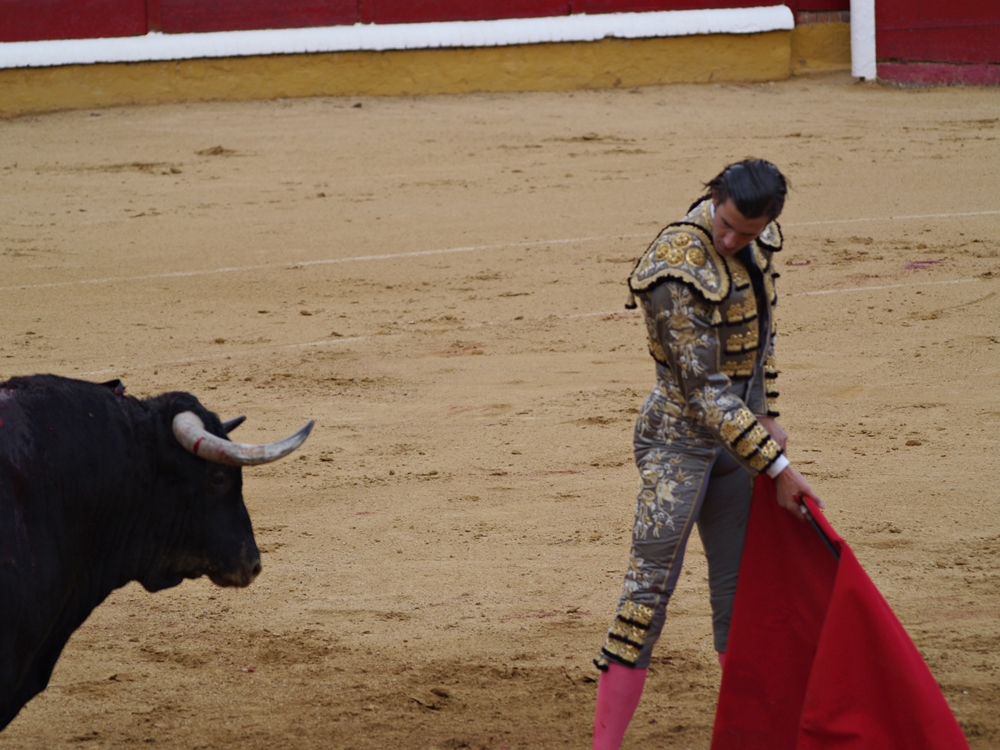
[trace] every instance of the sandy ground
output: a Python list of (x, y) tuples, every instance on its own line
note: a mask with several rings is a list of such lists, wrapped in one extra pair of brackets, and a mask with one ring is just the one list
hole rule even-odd
[[(835, 76), (764, 85), (676, 86), (600, 92), (389, 99), (323, 99), (82, 111), (0, 122), (0, 377), (44, 371), (99, 380), (121, 376), (134, 396), (189, 389), (222, 416), (249, 415), (237, 438), (257, 442), (283, 437), (313, 417), (318, 426), (298, 456), (246, 472), (245, 493), (265, 562), (263, 575), (248, 590), (223, 590), (201, 580), (152, 596), (133, 584), (111, 595), (69, 642), (50, 684), (0, 736), (1, 749), (151, 746), (169, 748), (580, 748), (588, 746), (597, 672), (591, 664), (620, 592), (636, 484), (630, 444), (633, 418), (654, 377), (637, 314), (623, 311), (625, 275), (660, 226), (676, 218), (724, 163), (754, 154), (785, 167), (795, 186), (787, 206), (779, 314), (782, 401), (792, 457), (828, 504), (828, 518), (847, 539), (922, 651), (975, 749), (1000, 747), (1000, 524), (996, 438), (1000, 425), (999, 89), (886, 89)], [(707, 748), (720, 675), (711, 646), (704, 559), (695, 540), (626, 747)]]

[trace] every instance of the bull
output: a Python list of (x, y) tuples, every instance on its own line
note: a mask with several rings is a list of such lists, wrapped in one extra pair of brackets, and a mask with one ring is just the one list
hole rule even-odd
[(156, 592), (204, 575), (220, 586), (248, 586), (261, 570), (260, 556), (242, 496), (242, 467), (273, 461), (288, 455), (304, 442), (314, 422), (285, 440), (263, 445), (234, 444), (226, 436), (243, 418), (224, 423), (190, 394), (176, 391), (141, 400), (126, 395), (120, 381), (98, 384), (49, 375), (16, 378), (0, 383), (0, 730), (7, 726), (31, 698), (45, 689), (60, 654), (71, 635), (113, 590), (136, 580), (149, 592)]

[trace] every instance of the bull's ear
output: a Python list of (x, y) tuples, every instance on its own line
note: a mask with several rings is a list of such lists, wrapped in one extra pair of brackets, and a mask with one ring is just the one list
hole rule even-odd
[(116, 396), (122, 396), (125, 392), (125, 386), (119, 378), (101, 383), (101, 385), (112, 390)]
[(228, 434), (242, 424), (245, 420), (246, 416), (242, 415), (222, 423), (222, 426), (225, 433)]

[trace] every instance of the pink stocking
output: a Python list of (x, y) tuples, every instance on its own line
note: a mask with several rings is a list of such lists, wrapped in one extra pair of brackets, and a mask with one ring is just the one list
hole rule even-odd
[(724, 670), (726, 661), (726, 652), (717, 652), (718, 660), (720, 668)]
[(640, 699), (646, 678), (647, 670), (626, 667), (615, 663), (610, 663), (607, 670), (601, 674), (598, 687), (595, 711), (592, 749), (597, 750), (617, 750)]

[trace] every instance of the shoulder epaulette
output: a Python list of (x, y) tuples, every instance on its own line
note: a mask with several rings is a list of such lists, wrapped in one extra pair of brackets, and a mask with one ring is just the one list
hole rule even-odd
[(703, 228), (695, 224), (680, 222), (666, 226), (639, 260), (629, 279), (629, 287), (632, 292), (646, 292), (665, 280), (678, 280), (690, 286), (709, 302), (721, 302), (729, 294), (730, 280), (722, 259), (715, 250), (710, 237)]
[(765, 247), (772, 252), (781, 250), (783, 243), (783, 237), (780, 226), (777, 221), (771, 221), (766, 226), (764, 230), (759, 236), (756, 241), (761, 245)]

